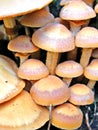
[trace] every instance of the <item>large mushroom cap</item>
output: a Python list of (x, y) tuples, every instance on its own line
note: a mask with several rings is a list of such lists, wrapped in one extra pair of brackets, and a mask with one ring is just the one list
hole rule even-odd
[(34, 44), (40, 48), (48, 51), (57, 52), (64, 52), (72, 50), (75, 48), (74, 41), (74, 37), (71, 32), (72, 31), (70, 31), (63, 25), (59, 23), (51, 23), (41, 28), (34, 32), (34, 34), (32, 36), (32, 40)]
[(15, 38), (9, 41), (8, 45), (8, 49), (14, 52), (25, 53), (30, 53), (35, 52), (39, 50), (39, 48), (35, 46), (32, 42), (30, 37), (25, 35), (22, 35), (18, 36)]
[(52, 114), (52, 125), (54, 125), (56, 127), (63, 129), (68, 129), (66, 130), (70, 129), (68, 130), (72, 129), (76, 129), (79, 128), (82, 124), (83, 118), (83, 114), (81, 110), (81, 109), (76, 106), (73, 105), (69, 103), (65, 103), (61, 105), (60, 105), (53, 109)]
[(92, 27), (85, 27), (83, 28), (78, 32), (76, 36), (75, 43), (77, 47), (88, 48), (94, 48), (98, 47), (98, 30), (96, 28)]
[(32, 99), (29, 93), (24, 90), (21, 93), (9, 101), (5, 103), (1, 104), (0, 105), (0, 129), (3, 130), (32, 130), (32, 129), (34, 130), (39, 128), (45, 124), (48, 120), (48, 115), (49, 113), (47, 109), (43, 107), (39, 106), (36, 104), (35, 103)]
[(80, 84), (78, 83), (76, 84), (71, 86), (70, 89), (70, 96), (69, 101), (74, 104), (77, 105), (88, 105), (93, 103), (94, 101), (94, 92), (88, 87), (84, 84)]
[(31, 95), (35, 102), (41, 105), (45, 106), (49, 106), (50, 104), (55, 105), (61, 104), (67, 101), (70, 95), (69, 89), (67, 85), (67, 84), (64, 83), (61, 79), (56, 76), (52, 75), (48, 75), (48, 76), (38, 81), (32, 86), (30, 91)]
[(23, 64), (21, 64), (18, 70), (18, 76), (23, 79), (32, 80), (38, 80), (45, 77), (49, 74), (49, 71), (45, 64), (41, 61), (37, 59), (30, 59), (26, 60)]
[(18, 69), (16, 64), (13, 60), (12, 62), (11, 59), (5, 56), (0, 55), (0, 93), (1, 91), (0, 96), (0, 103), (7, 101), (14, 97), (22, 91), (25, 86), (25, 82), (18, 77), (16, 71), (17, 73), (17, 69)]
[(7, 0), (2, 0), (4, 1), (0, 1), (0, 19), (5, 19), (3, 18), (12, 17), (19, 16), (30, 12), (43, 8), (43, 7), (48, 5), (48, 4), (52, 2), (52, 0), (39, 0), (41, 1), (37, 0), (35, 3), (35, 0), (24, 0), (26, 1), (20, 0), (9, 0), (11, 1)]
[(43, 8), (39, 10), (34, 12), (29, 13), (21, 17), (19, 21), (20, 23), (21, 24), (25, 26), (32, 27), (36, 27), (34, 28), (38, 27), (41, 27), (45, 25), (50, 22), (53, 22), (54, 20), (54, 16), (49, 12), (50, 11), (46, 9), (48, 8)]
[(96, 17), (96, 14), (92, 7), (91, 7), (81, 0), (78, 0), (78, 3), (77, 0), (73, 0), (75, 1), (72, 1), (67, 4), (65, 4), (65, 6), (61, 9), (60, 13), (60, 17), (63, 19), (68, 20), (86, 20), (91, 18)]

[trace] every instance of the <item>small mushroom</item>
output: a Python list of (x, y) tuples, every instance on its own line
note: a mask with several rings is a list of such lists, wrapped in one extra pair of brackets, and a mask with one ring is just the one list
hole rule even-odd
[(64, 83), (61, 79), (56, 76), (52, 75), (48, 75), (48, 76), (42, 79), (41, 79), (32, 85), (30, 92), (31, 95), (33, 99), (36, 103), (40, 105), (49, 107), (49, 113), (50, 111), (49, 120), (48, 130), (50, 129), (51, 120), (52, 114), (52, 107), (63, 103), (67, 101), (69, 98), (70, 94), (69, 89), (66, 83)]
[(54, 74), (55, 72), (55, 68), (58, 62), (59, 56), (59, 54), (63, 52), (67, 52), (73, 50), (75, 47), (74, 41), (74, 37), (70, 31), (63, 25), (59, 23), (50, 23), (34, 32), (34, 34), (32, 36), (32, 42), (37, 46), (42, 49), (43, 49), (47, 51), (46, 64), (49, 69), (50, 73), (50, 74)]
[(80, 127), (81, 127), (83, 120), (83, 114), (80, 108), (79, 107), (74, 105), (70, 103), (65, 103), (63, 104), (62, 104), (53, 109), (52, 114), (52, 125), (58, 128), (63, 129), (69, 130), (78, 129)]
[(33, 53), (39, 50), (39, 48), (35, 46), (32, 42), (30, 37), (25, 35), (22, 35), (18, 36), (15, 38), (9, 41), (8, 45), (8, 49), (11, 51), (16, 52), (15, 56), (20, 58), (20, 64), (22, 64), (25, 60), (29, 59), (28, 58), (31, 54), (32, 53)]

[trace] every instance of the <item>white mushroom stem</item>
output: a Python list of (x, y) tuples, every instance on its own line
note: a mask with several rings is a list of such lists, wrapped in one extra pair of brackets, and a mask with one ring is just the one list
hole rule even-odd
[(47, 68), (48, 67), (50, 74), (54, 74), (55, 73), (55, 69), (57, 65), (59, 58), (60, 54), (59, 56), (59, 53), (55, 52), (51, 52), (49, 51), (47, 52), (46, 63)]
[(80, 60), (80, 64), (83, 66), (84, 69), (88, 64), (90, 59), (93, 49), (89, 48), (84, 48), (83, 47), (82, 52)]
[(25, 61), (27, 60), (30, 55), (28, 52), (28, 54), (16, 53), (15, 52), (15, 57), (19, 57), (20, 61), (19, 65), (20, 65)]
[(73, 78), (63, 78), (63, 80), (66, 84), (67, 83), (68, 86), (70, 86), (72, 79)]
[(17, 36), (16, 26), (16, 22), (14, 18), (7, 18), (3, 19), (3, 20), (6, 32), (8, 36), (9, 40), (10, 40)]
[(93, 80), (89, 80), (87, 84), (87, 86), (91, 89), (93, 89), (96, 83), (97, 82)]

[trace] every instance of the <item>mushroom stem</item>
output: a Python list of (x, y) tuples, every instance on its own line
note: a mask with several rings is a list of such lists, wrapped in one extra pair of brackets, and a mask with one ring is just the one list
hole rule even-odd
[(90, 58), (92, 53), (92, 49), (90, 48), (83, 48), (82, 50), (82, 54), (80, 59), (80, 63), (83, 67), (84, 68), (88, 65), (89, 61)]
[(3, 20), (6, 32), (8, 36), (9, 40), (10, 40), (17, 36), (16, 26), (16, 22), (14, 18), (7, 18), (3, 19)]
[(49, 106), (49, 121), (47, 130), (50, 130), (52, 117), (52, 111), (53, 105), (51, 103)]
[(25, 34), (28, 36), (30, 36), (30, 31), (29, 27), (26, 27), (25, 25)]
[(48, 67), (50, 74), (54, 74), (55, 73), (55, 69), (59, 59), (59, 55), (60, 57), (59, 53), (55, 52), (56, 53), (48, 51), (47, 53), (46, 62), (46, 66)]
[(70, 86), (72, 79), (73, 78), (63, 78), (63, 81), (67, 83), (68, 86)]
[(96, 83), (97, 82), (93, 80), (89, 80), (87, 84), (88, 87), (92, 89), (93, 89)]

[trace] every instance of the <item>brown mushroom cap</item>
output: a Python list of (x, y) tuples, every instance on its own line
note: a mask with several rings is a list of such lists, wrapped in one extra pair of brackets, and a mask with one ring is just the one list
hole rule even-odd
[(49, 120), (48, 117), (49, 112), (48, 111), (45, 107), (38, 106), (32, 99), (29, 93), (24, 90), (21, 93), (9, 101), (5, 103), (1, 104), (0, 105), (0, 129), (5, 130), (32, 130), (32, 129), (34, 130), (40, 128), (42, 126)]
[(0, 55), (0, 87), (1, 85), (0, 89), (1, 93), (0, 94), (0, 103), (2, 103), (9, 100), (14, 97), (22, 91), (25, 86), (25, 82), (18, 77), (16, 73), (17, 69), (18, 69), (16, 63), (9, 58), (8, 58), (5, 56)]
[(74, 104), (77, 105), (88, 105), (93, 103), (94, 101), (94, 92), (88, 87), (84, 84), (80, 84), (78, 83), (76, 84), (71, 86), (70, 89), (70, 96), (69, 101)]
[(51, 23), (41, 28), (34, 32), (34, 34), (32, 36), (32, 40), (35, 45), (42, 49), (53, 52), (64, 52), (72, 50), (75, 48), (74, 41), (74, 37), (71, 32), (72, 31), (70, 31), (63, 25), (59, 23)]
[(91, 18), (96, 17), (96, 14), (92, 7), (91, 7), (81, 0), (78, 0), (78, 2), (75, 0), (73, 1), (72, 1), (67, 4), (62, 8), (60, 12), (60, 16), (62, 19), (69, 20), (86, 20)]
[(54, 125), (56, 127), (63, 129), (68, 129), (66, 130), (71, 129), (75, 129), (79, 128), (82, 124), (83, 118), (83, 114), (81, 110), (81, 109), (76, 106), (75, 106), (70, 103), (65, 103), (61, 105), (60, 105), (53, 109), (52, 114), (52, 125)]
[(67, 101), (70, 95), (69, 89), (67, 85), (67, 84), (64, 83), (61, 79), (56, 76), (52, 75), (48, 75), (48, 76), (36, 82), (31, 88), (30, 92), (32, 97), (36, 103), (44, 106), (49, 106), (51, 103), (53, 106), (56, 105), (61, 104)]
[(89, 79), (94, 80), (96, 80), (97, 82), (98, 78), (98, 59), (93, 59), (87, 67), (85, 67), (84, 72), (84, 76)]
[(15, 38), (9, 41), (8, 45), (8, 49), (15, 52), (24, 53), (30, 53), (35, 52), (39, 50), (39, 48), (35, 46), (32, 42), (30, 37), (25, 35), (22, 35), (18, 36)]
[(92, 27), (85, 27), (83, 28), (77, 33), (75, 43), (77, 47), (88, 48), (93, 48), (98, 47), (98, 30), (96, 28)]
[(25, 26), (32, 27), (41, 27), (45, 25), (50, 22), (54, 21), (54, 16), (49, 12), (50, 11), (46, 9), (48, 8), (43, 8), (39, 10), (34, 12), (29, 13), (21, 17), (19, 21), (20, 23), (21, 24)]
[(61, 63), (58, 64), (55, 71), (56, 74), (61, 77), (65, 77), (70, 78), (77, 77), (83, 74), (83, 67), (78, 63), (74, 61), (70, 60), (69, 61), (65, 61)]
[(13, 0), (7, 1), (9, 0), (2, 0), (4, 1), (0, 1), (0, 19), (3, 19), (9, 17), (13, 17), (18, 16), (31, 12), (42, 8), (46, 6), (50, 3), (53, 1), (51, 0), (42, 0), (34, 2), (36, 1), (34, 0), (26, 0), (23, 2), (22, 0), (16, 1), (18, 0)]
[(18, 76), (23, 79), (32, 80), (38, 80), (45, 77), (49, 74), (49, 71), (45, 64), (41, 61), (37, 59), (30, 59), (26, 60), (23, 64), (21, 64), (18, 70)]

